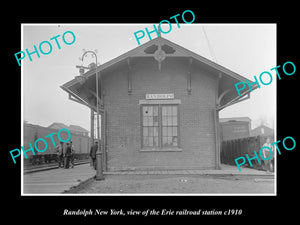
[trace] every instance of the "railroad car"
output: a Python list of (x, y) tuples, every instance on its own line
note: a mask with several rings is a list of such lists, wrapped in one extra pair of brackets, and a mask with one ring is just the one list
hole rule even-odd
[[(55, 131), (55, 135), (52, 135), (56, 146), (58, 145), (60, 141), (58, 138), (57, 134), (59, 130), (30, 124), (24, 124), (23, 146), (25, 151), (30, 148), (29, 144), (30, 142), (34, 149), (34, 142), (39, 138), (42, 138), (46, 140), (48, 145), (47, 149), (43, 152), (38, 152), (35, 148), (34, 150), (35, 154), (34, 156), (31, 150), (27, 152), (27, 160), (24, 156), (24, 165), (32, 164), (33, 165), (47, 163), (56, 162), (57, 158), (56, 147), (54, 146), (50, 137), (44, 138)], [(75, 152), (75, 160), (78, 160), (88, 158), (91, 144), (91, 139), (90, 137), (72, 133), (70, 130), (71, 134), (71, 139)], [(42, 141), (38, 141), (36, 145), (38, 149), (42, 150), (45, 149), (45, 145)], [(60, 136), (62, 140), (67, 140), (69, 135), (65, 132), (61, 132)]]

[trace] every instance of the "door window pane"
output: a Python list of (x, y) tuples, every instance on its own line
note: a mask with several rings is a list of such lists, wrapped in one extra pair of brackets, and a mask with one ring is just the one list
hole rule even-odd
[(148, 108), (149, 107), (145, 106), (143, 108), (143, 116), (147, 116), (148, 114)]
[(172, 133), (172, 127), (168, 127), (168, 136), (173, 136)]
[(148, 120), (148, 126), (153, 126), (153, 117), (150, 117), (149, 115)]
[(153, 137), (148, 137), (149, 145), (149, 147), (153, 147)]
[(172, 114), (172, 106), (168, 106), (167, 109), (168, 107), (168, 116), (171, 116)]
[(177, 116), (177, 106), (173, 106), (172, 109), (172, 114), (173, 116)]
[(153, 127), (148, 127), (149, 131), (148, 136), (153, 136)]
[(143, 134), (144, 138), (146, 136), (148, 136), (148, 127), (143, 127)]
[(154, 126), (158, 126), (158, 116), (154, 116), (153, 119), (153, 124)]
[(143, 126), (148, 126), (148, 117), (144, 116), (143, 119)]
[(177, 127), (174, 126), (173, 129), (173, 136), (177, 136)]
[(153, 141), (153, 145), (154, 147), (158, 147), (158, 143), (159, 145), (158, 140), (158, 136), (156, 137), (154, 137)]
[(166, 116), (162, 116), (162, 125), (165, 126), (167, 125), (168, 119), (167, 121), (168, 117)]
[(153, 127), (153, 136), (158, 137), (158, 127)]
[(173, 147), (174, 146), (178, 146), (177, 140), (179, 139), (177, 137), (173, 137), (172, 142)]
[(172, 118), (171, 116), (168, 116), (168, 118), (167, 122), (168, 120), (167, 124), (168, 126), (172, 126), (173, 123)]
[(143, 137), (143, 145), (145, 146), (149, 146), (149, 142), (148, 139), (149, 141), (148, 137)]
[(173, 126), (177, 126), (177, 116), (173, 116), (172, 119), (172, 124)]
[(162, 116), (166, 116), (167, 114), (167, 108), (166, 107), (162, 107)]
[(172, 137), (170, 136), (168, 136), (168, 145), (171, 146), (172, 142)]
[(148, 108), (148, 116), (153, 116), (153, 108), (154, 107), (150, 106)]
[(165, 127), (162, 127), (162, 136), (167, 136), (167, 131), (168, 131), (167, 127), (163, 126)]
[(164, 147), (168, 146), (168, 142), (167, 144), (168, 138), (166, 137), (162, 137), (163, 147)]
[(158, 107), (153, 107), (153, 116), (158, 116)]

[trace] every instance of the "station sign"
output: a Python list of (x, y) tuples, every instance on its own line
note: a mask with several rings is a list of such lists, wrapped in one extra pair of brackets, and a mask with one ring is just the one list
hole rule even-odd
[(145, 97), (147, 100), (166, 99), (174, 99), (174, 93), (168, 93), (166, 94), (146, 94)]

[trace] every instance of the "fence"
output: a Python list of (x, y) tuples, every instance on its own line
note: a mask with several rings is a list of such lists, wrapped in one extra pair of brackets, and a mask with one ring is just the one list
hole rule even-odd
[[(221, 163), (226, 164), (232, 165), (236, 165), (234, 159), (243, 156), (245, 156), (245, 154), (248, 154), (250, 158), (254, 157), (254, 151), (258, 152), (263, 145), (266, 141), (267, 138), (270, 138), (270, 142), (271, 144), (274, 140), (273, 136), (253, 136), (255, 137), (250, 137), (231, 140), (223, 141), (221, 144)], [(262, 164), (258, 164), (256, 160), (253, 160), (252, 163), (254, 168), (260, 168)]]

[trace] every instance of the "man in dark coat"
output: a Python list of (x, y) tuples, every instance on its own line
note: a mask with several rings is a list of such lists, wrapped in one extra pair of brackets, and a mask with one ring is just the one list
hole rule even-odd
[(67, 146), (65, 149), (64, 156), (65, 162), (64, 167), (65, 169), (69, 168), (69, 164), (71, 155), (71, 147), (69, 142), (68, 141)]
[(75, 152), (74, 146), (71, 140), (70, 142), (71, 151), (70, 160), (71, 168), (74, 168), (74, 166)]
[(63, 142), (60, 142), (60, 144), (57, 144), (56, 148), (57, 156), (58, 165), (59, 169), (61, 166), (63, 169), (64, 165), (63, 150), (64, 147)]
[(90, 152), (90, 156), (92, 160), (92, 165), (94, 168), (95, 170), (96, 168), (96, 153), (98, 149), (98, 142), (96, 141), (94, 145), (91, 147)]

